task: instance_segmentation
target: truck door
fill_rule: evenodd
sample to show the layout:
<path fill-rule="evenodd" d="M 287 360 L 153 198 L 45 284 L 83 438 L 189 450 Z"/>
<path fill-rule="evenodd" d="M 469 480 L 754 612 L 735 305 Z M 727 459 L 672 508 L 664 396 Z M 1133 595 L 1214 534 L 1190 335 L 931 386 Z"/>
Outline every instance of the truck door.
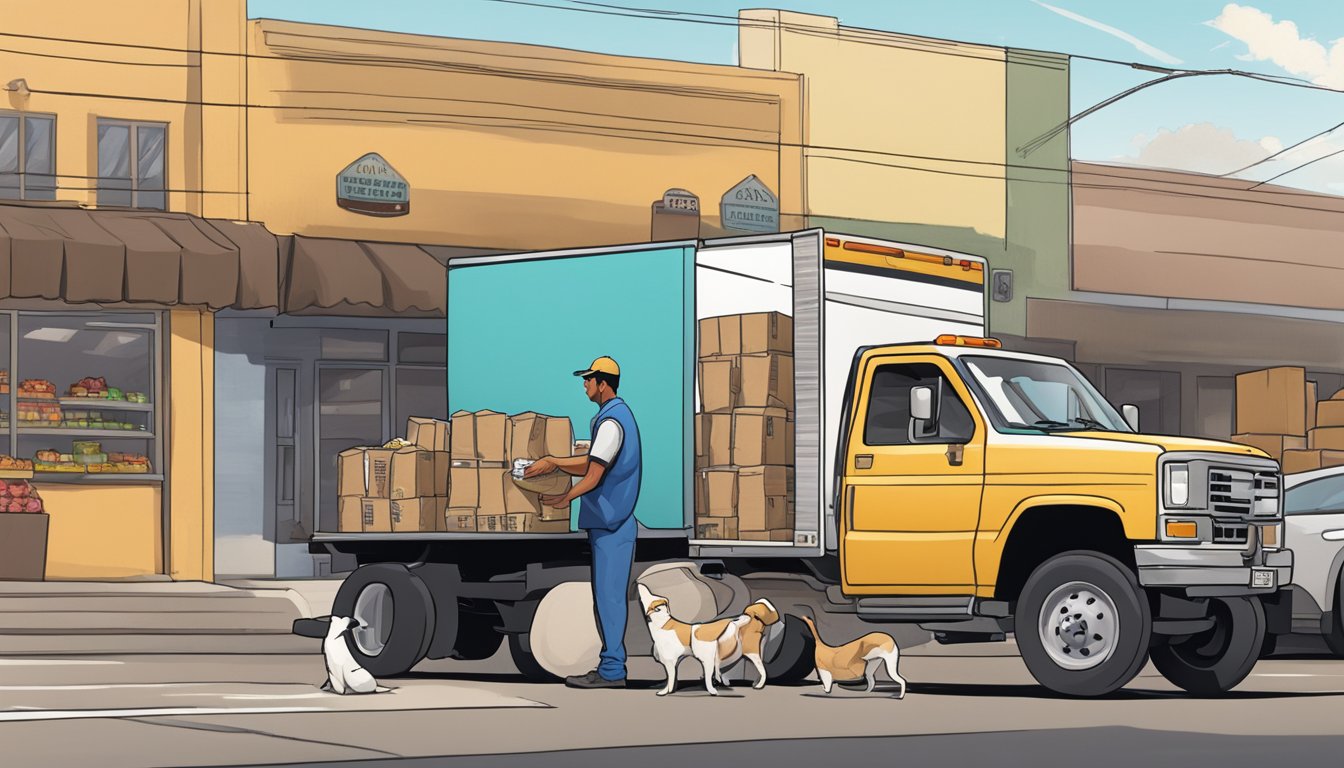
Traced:
<path fill-rule="evenodd" d="M 871 357 L 859 372 L 857 404 L 850 425 L 842 495 L 842 563 L 845 585 L 860 594 L 897 589 L 901 594 L 972 594 L 975 587 L 973 551 L 983 485 L 985 426 L 963 383 L 947 360 L 933 354 Z M 921 385 L 933 389 L 934 419 L 926 422 L 910 418 L 910 390 Z"/>

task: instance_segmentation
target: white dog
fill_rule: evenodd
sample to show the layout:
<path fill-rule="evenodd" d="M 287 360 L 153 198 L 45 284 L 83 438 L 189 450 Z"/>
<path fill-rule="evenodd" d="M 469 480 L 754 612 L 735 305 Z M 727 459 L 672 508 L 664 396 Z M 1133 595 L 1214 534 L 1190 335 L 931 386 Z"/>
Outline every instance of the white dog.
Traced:
<path fill-rule="evenodd" d="M 327 635 L 323 643 L 323 653 L 329 678 L 320 689 L 341 694 L 358 694 L 387 692 L 389 688 L 379 686 L 371 674 L 357 663 L 348 647 L 345 635 L 356 627 L 365 627 L 364 623 L 352 618 L 332 616 L 329 623 Z"/>
<path fill-rule="evenodd" d="M 642 584 L 638 584 L 638 591 L 654 644 L 653 655 L 663 666 L 667 675 L 666 685 L 656 694 L 663 697 L 675 689 L 678 661 L 687 656 L 694 656 L 702 665 L 706 690 L 712 695 L 718 695 L 714 685 L 715 680 L 729 688 L 722 671 L 742 657 L 744 649 L 741 629 L 753 620 L 747 615 L 700 624 L 690 625 L 671 617 L 668 600 L 653 594 Z"/>

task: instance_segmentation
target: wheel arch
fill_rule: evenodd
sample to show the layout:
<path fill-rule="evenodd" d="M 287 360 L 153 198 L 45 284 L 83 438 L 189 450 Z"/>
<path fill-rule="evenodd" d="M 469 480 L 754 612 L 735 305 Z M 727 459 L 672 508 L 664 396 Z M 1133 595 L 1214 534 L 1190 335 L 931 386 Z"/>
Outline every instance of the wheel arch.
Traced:
<path fill-rule="evenodd" d="M 1056 495 L 1033 497 L 1020 503 L 1001 530 L 998 539 L 1005 541 L 992 565 L 994 598 L 1002 600 L 1015 600 L 1032 571 L 1041 563 L 1053 556 L 1070 550 L 1094 550 L 1111 556 L 1132 570 L 1135 566 L 1132 543 L 1124 527 L 1124 510 L 1118 503 L 1103 497 Z"/>

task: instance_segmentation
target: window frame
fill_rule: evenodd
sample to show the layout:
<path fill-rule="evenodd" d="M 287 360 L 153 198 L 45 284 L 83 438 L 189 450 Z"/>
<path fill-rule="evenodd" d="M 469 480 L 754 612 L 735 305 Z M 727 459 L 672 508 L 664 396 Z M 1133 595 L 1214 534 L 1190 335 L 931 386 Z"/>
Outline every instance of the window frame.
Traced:
<path fill-rule="evenodd" d="M 19 180 L 19 200 L 55 200 L 59 189 L 57 169 L 58 131 L 57 115 L 53 113 L 33 112 L 18 110 L 0 109 L 0 117 L 18 117 L 19 130 L 17 137 L 17 167 L 16 174 Z M 50 174 L 34 174 L 51 177 L 51 198 L 38 198 L 30 197 L 28 191 L 27 123 L 30 118 L 49 119 L 52 127 L 51 132 L 52 136 L 50 157 L 52 170 Z"/>
<path fill-rule="evenodd" d="M 101 157 L 99 153 L 99 129 L 105 126 L 116 126 L 129 128 L 128 146 L 129 156 L 129 186 L 126 190 L 107 188 L 107 193 L 128 191 L 130 195 L 130 206 L 123 206 L 97 201 L 98 207 L 125 207 L 150 210 L 168 210 L 169 178 L 169 122 L 124 119 L 120 118 L 96 117 L 95 128 L 92 138 L 94 144 L 95 170 L 101 165 Z M 139 130 L 142 127 L 162 128 L 164 138 L 163 145 L 163 187 L 159 189 L 142 189 L 140 182 L 139 165 Z M 163 194 L 163 207 L 152 207 L 139 204 L 142 191 L 148 193 Z M 121 177 L 104 177 L 97 174 L 94 178 L 95 196 L 101 198 L 105 181 L 121 181 Z"/>

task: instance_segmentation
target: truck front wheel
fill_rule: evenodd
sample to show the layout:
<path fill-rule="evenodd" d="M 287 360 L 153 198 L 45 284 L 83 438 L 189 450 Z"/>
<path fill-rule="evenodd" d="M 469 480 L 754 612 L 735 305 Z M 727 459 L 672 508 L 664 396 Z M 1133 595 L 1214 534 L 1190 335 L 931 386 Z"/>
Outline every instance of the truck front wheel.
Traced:
<path fill-rule="evenodd" d="M 379 563 L 362 565 L 342 582 L 333 603 L 332 615 L 356 618 L 364 625 L 349 632 L 347 644 L 357 662 L 375 677 L 400 675 L 408 671 L 427 654 L 435 622 L 435 607 L 428 588 L 418 576 L 401 564 Z"/>
<path fill-rule="evenodd" d="M 1154 665 L 1167 680 L 1188 692 L 1202 696 L 1218 695 L 1232 689 L 1247 676 L 1260 656 L 1266 629 L 1266 622 L 1262 603 L 1255 597 L 1210 598 L 1209 613 L 1214 620 L 1214 626 L 1206 631 L 1179 640 L 1170 644 L 1153 648 L 1151 654 Z"/>
<path fill-rule="evenodd" d="M 1015 616 L 1015 633 L 1021 656 L 1035 679 L 1049 690 L 1072 696 L 1101 696 L 1119 689 L 1135 677 L 1147 661 L 1152 622 L 1149 604 L 1133 573 L 1115 559 L 1100 553 L 1077 551 L 1054 556 L 1036 568 L 1022 589 Z"/>

